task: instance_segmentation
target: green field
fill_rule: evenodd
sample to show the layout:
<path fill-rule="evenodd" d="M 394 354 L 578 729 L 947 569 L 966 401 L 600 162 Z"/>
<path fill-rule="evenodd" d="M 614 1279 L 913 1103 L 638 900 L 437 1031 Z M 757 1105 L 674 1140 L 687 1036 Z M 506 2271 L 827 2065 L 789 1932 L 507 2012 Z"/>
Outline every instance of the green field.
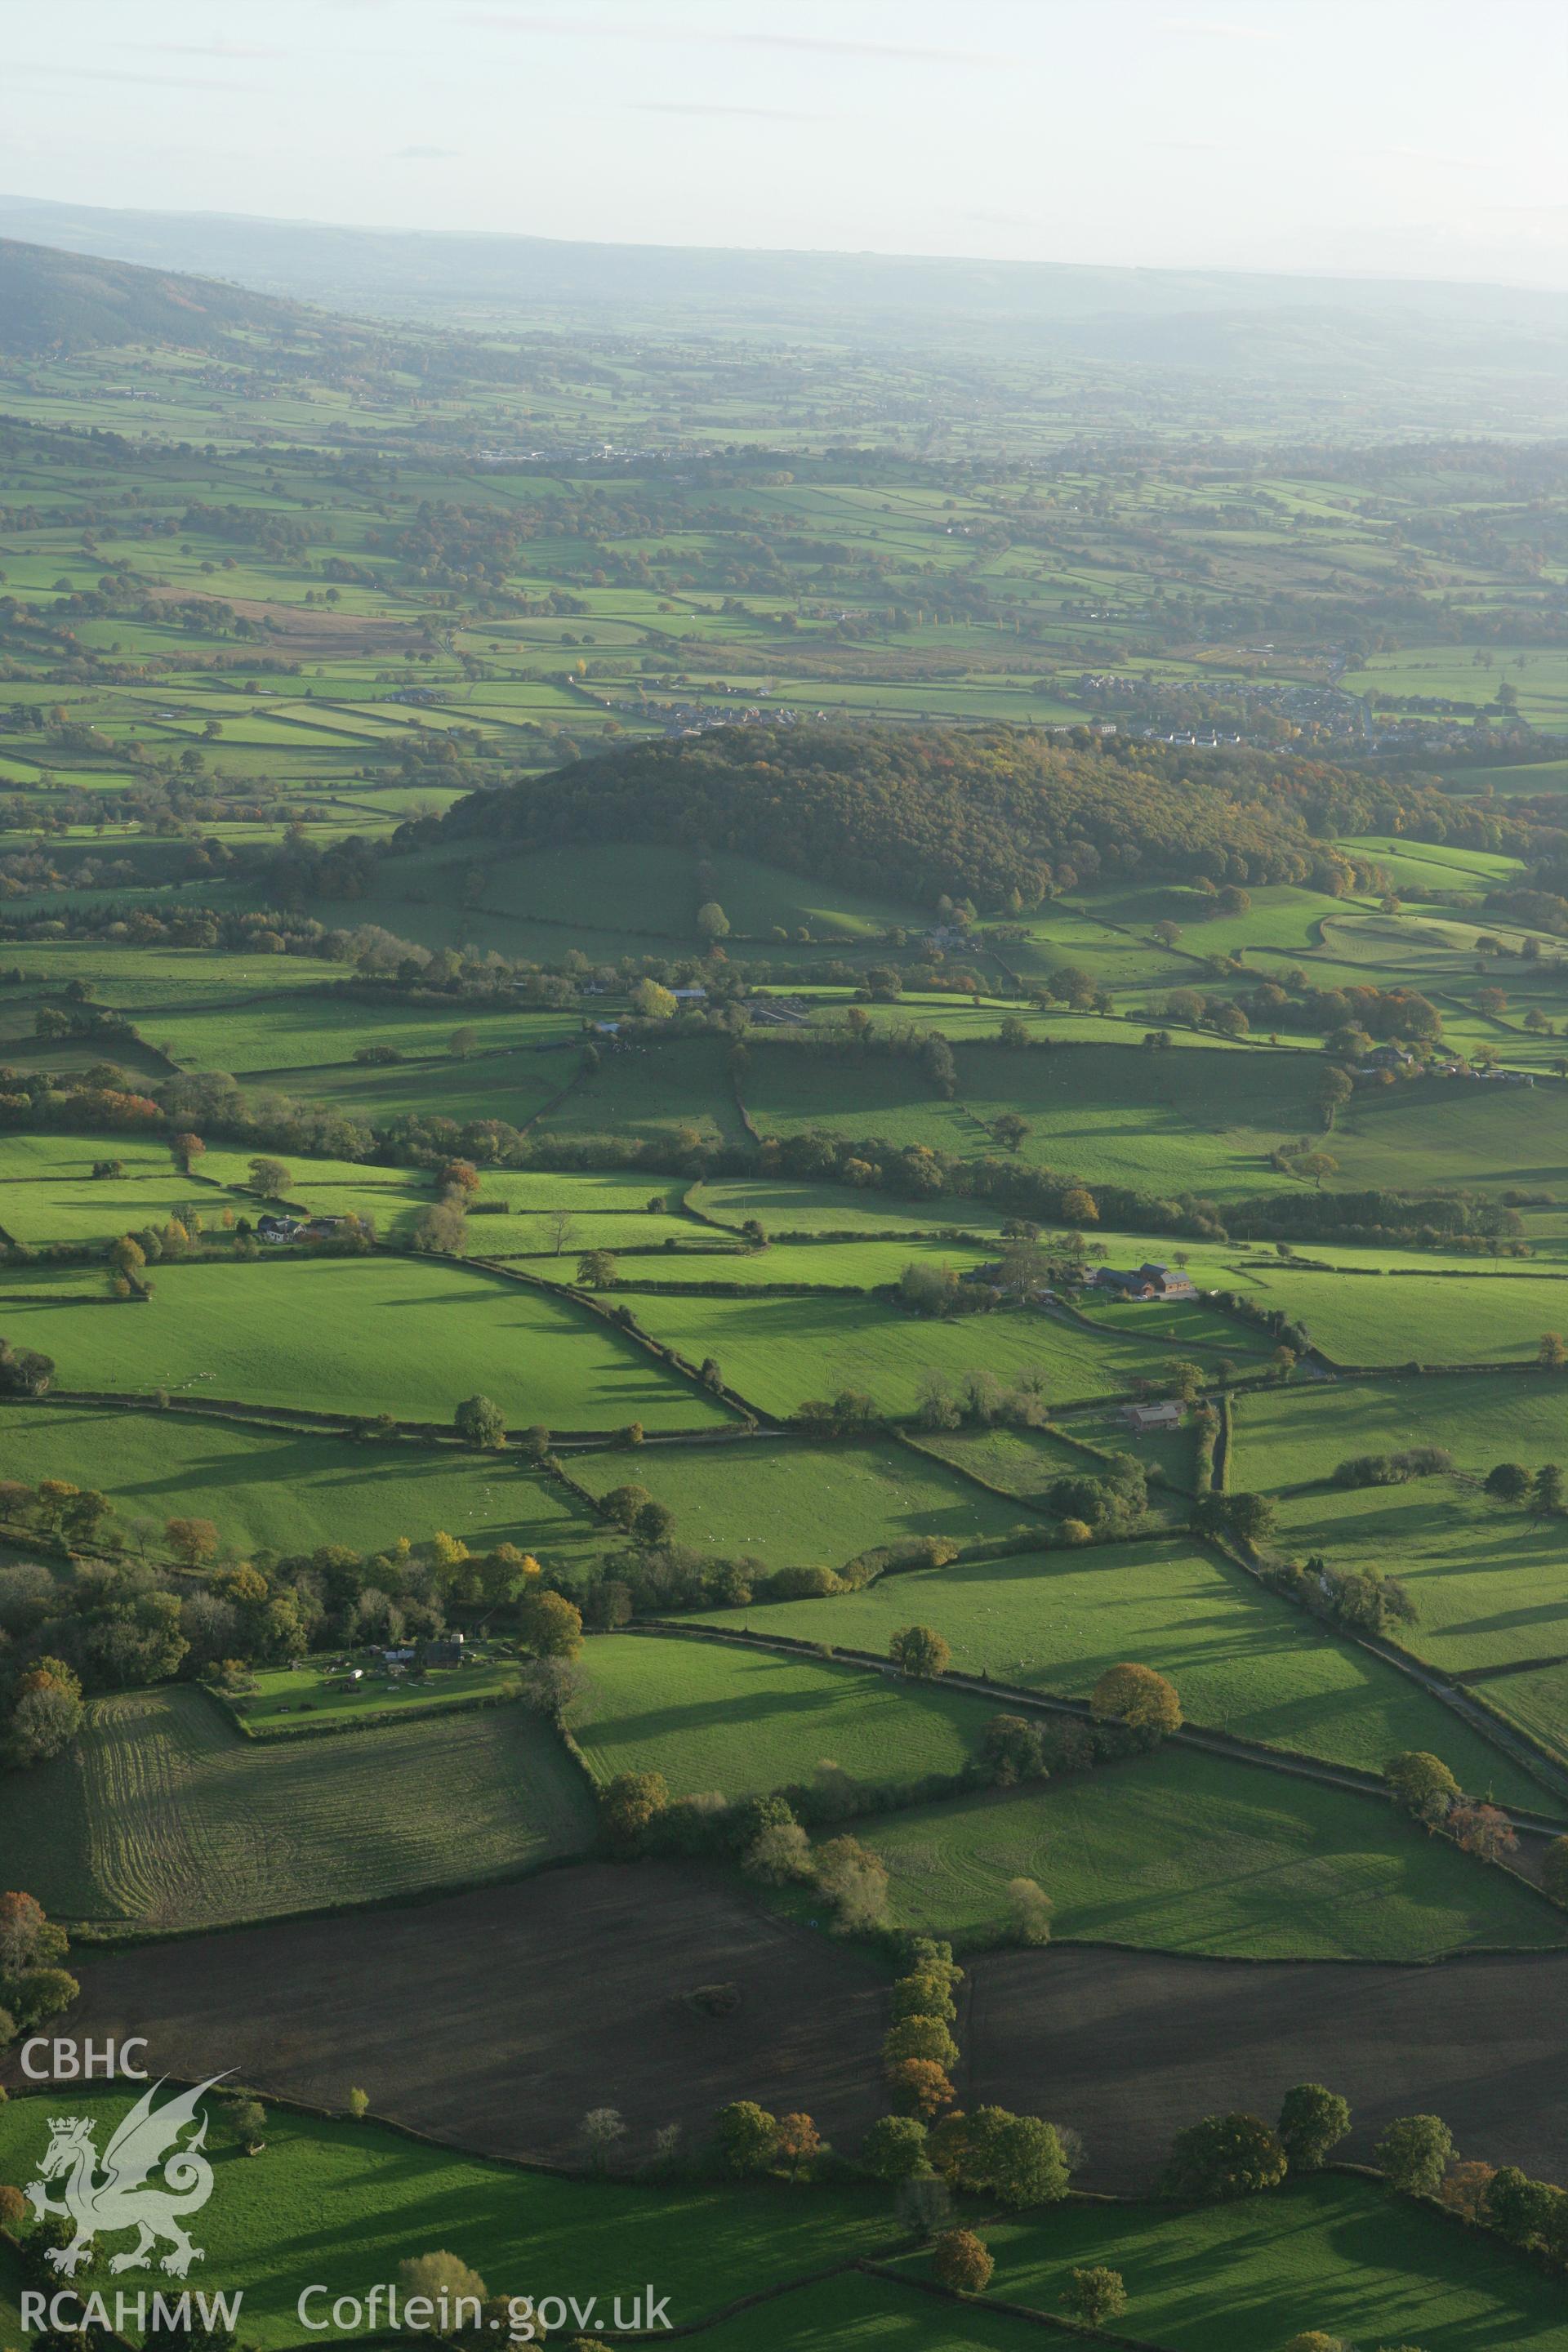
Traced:
<path fill-rule="evenodd" d="M 1018 1110 L 1031 1124 L 1020 1156 L 1096 1184 L 1123 1184 L 1163 1197 L 1185 1189 L 1234 1197 L 1270 1182 L 1266 1155 L 1276 1143 L 1316 1126 L 1310 1058 L 1287 1052 L 1212 1049 L 1153 1055 L 1141 1050 L 1131 1031 L 1124 1048 L 1066 1045 L 1024 1053 L 980 1044 L 957 1044 L 957 1094 L 950 1102 L 935 1097 L 918 1059 L 879 1058 L 864 1061 L 811 1058 L 785 1046 L 755 1050 L 746 1082 L 747 1104 L 763 1132 L 788 1135 L 809 1129 L 895 1144 L 924 1143 L 964 1159 L 995 1150 L 990 1127 L 1004 1110 Z"/>
<path fill-rule="evenodd" d="M 897 1576 L 858 1594 L 772 1606 L 756 1622 L 766 1629 L 885 1654 L 891 1632 L 911 1622 L 930 1623 L 950 1642 L 955 1666 L 1046 1691 L 1084 1695 L 1106 1668 L 1126 1659 L 1151 1664 L 1174 1681 L 1189 1721 L 1289 1749 L 1378 1771 L 1388 1755 L 1411 1747 L 1441 1753 L 1465 1786 L 1525 1805 L 1542 1803 L 1543 1791 L 1423 1690 L 1219 1561 L 1178 1542 L 1162 1540 L 1021 1557 Z"/>
<path fill-rule="evenodd" d="M 7 1864 L 55 1915 L 104 1924 L 170 1931 L 398 1896 L 525 1870 L 592 1843 L 594 1813 L 579 1773 L 541 1719 L 514 1706 L 319 1739 L 248 1742 L 204 1692 L 175 1686 L 99 1699 L 79 1743 L 28 1775 L 0 1780 Z"/>
<path fill-rule="evenodd" d="M 964 1545 L 999 1537 L 1017 1527 L 1024 1515 L 906 1446 L 890 1444 L 823 1446 L 762 1441 L 707 1448 L 644 1448 L 634 1464 L 618 1452 L 573 1454 L 570 1475 L 599 1496 L 632 1479 L 675 1513 L 674 1540 L 700 1549 L 756 1557 L 772 1566 L 817 1563 L 837 1568 L 864 1550 L 933 1534 Z"/>
<path fill-rule="evenodd" d="M 373 1258 L 246 1265 L 184 1264 L 160 1266 L 151 1304 L 28 1305 L 6 1297 L 28 1279 L 13 1275 L 0 1283 L 0 1326 L 13 1341 L 54 1356 L 61 1388 L 213 1397 L 447 1423 L 458 1402 L 478 1391 L 491 1395 L 513 1427 L 542 1422 L 554 1427 L 610 1428 L 640 1419 L 655 1428 L 715 1425 L 728 1417 L 693 1384 L 664 1372 L 647 1353 L 572 1304 L 521 1285 L 434 1261 Z"/>
<path fill-rule="evenodd" d="M 584 1656 L 593 1691 L 573 1720 L 577 1739 L 601 1780 L 626 1770 L 660 1770 L 676 1797 L 717 1790 L 731 1798 L 811 1780 L 822 1766 L 832 1766 L 862 1784 L 909 1782 L 930 1773 L 955 1773 L 974 1753 L 991 1709 L 983 1699 L 936 1686 L 896 1685 L 863 1667 L 782 1657 L 675 1637 L 609 1636 L 592 1642 Z"/>
<path fill-rule="evenodd" d="M 1279 2193 L 1198 2210 L 1073 2200 L 1036 2217 L 1001 2222 L 988 2236 L 997 2265 L 992 2294 L 1058 2313 L 1072 2266 L 1105 2263 L 1122 2272 L 1131 2300 L 1117 2329 L 1173 2352 L 1270 2352 L 1309 2326 L 1365 2345 L 1419 2345 L 1425 2352 L 1480 2352 L 1480 2347 L 1529 2347 L 1531 2352 L 1561 2352 L 1568 2343 L 1568 2320 L 1557 2283 L 1497 2240 L 1363 2179 L 1325 2175 L 1289 2182 Z"/>
<path fill-rule="evenodd" d="M 298 2295 L 324 2276 L 335 2293 L 364 2296 L 374 2284 L 395 2281 L 399 2262 L 438 2248 L 458 2252 L 498 2295 L 571 2294 L 631 2298 L 650 2282 L 670 2297 L 670 2319 L 679 2325 L 835 2262 L 889 2249 L 896 2238 L 880 2189 L 790 2190 L 784 2184 L 589 2183 L 489 2162 L 366 2124 L 321 2117 L 269 2108 L 265 2156 L 248 2160 L 225 2125 L 214 2119 L 215 2189 L 203 2215 L 204 2286 L 243 2289 L 246 2339 L 268 2348 L 299 2344 Z M 16 2099 L 0 2113 L 0 2178 L 26 2179 L 47 2138 L 45 2098 Z M 95 2118 L 110 2125 L 130 2105 L 126 2096 L 94 2089 L 79 2095 Z"/>
<path fill-rule="evenodd" d="M 1548 1520 L 1531 1519 L 1522 1508 L 1493 1503 L 1474 1486 L 1440 1477 L 1387 1488 L 1358 1489 L 1295 1497 L 1282 1508 L 1275 1546 L 1299 1557 L 1310 1549 L 1339 1568 L 1373 1567 L 1398 1574 L 1417 1611 L 1416 1622 L 1399 1631 L 1404 1645 L 1450 1673 L 1568 1654 L 1568 1590 L 1563 1586 L 1562 1530 Z"/>
<path fill-rule="evenodd" d="M 1568 1282 L 1505 1270 L 1469 1276 L 1407 1271 L 1384 1275 L 1304 1272 L 1272 1266 L 1256 1270 L 1246 1294 L 1258 1306 L 1279 1308 L 1307 1329 L 1313 1342 L 1332 1360 L 1355 1365 L 1408 1362 L 1450 1363 L 1534 1360 L 1542 1333 L 1568 1327 Z"/>
<path fill-rule="evenodd" d="M 1353 1456 L 1429 1444 L 1449 1449 L 1463 1470 L 1484 1475 L 1497 1461 L 1521 1460 L 1530 1468 L 1563 1454 L 1565 1390 L 1561 1374 L 1510 1374 L 1489 1378 L 1481 1374 L 1308 1384 L 1239 1393 L 1231 1401 L 1235 1438 L 1228 1483 L 1233 1489 L 1278 1486 L 1329 1477 L 1340 1462 Z"/>
<path fill-rule="evenodd" d="M 1058 1316 L 1027 1308 L 946 1319 L 918 1317 L 888 1301 L 812 1297 L 689 1298 L 649 1295 L 631 1301 L 643 1328 L 695 1361 L 711 1352 L 736 1392 L 771 1414 L 789 1415 L 807 1398 L 830 1398 L 843 1387 L 868 1393 L 882 1412 L 900 1416 L 913 1412 L 924 1374 L 935 1371 L 958 1387 L 972 1370 L 988 1371 L 1005 1386 L 1037 1379 L 1042 1397 L 1054 1403 L 1127 1393 L 1140 1377 L 1156 1381 L 1179 1344 L 1162 1337 L 1159 1322 L 1092 1332 Z M 1216 1317 L 1209 1327 L 1220 1340 L 1229 1338 L 1228 1328 Z"/>
<path fill-rule="evenodd" d="M 1545 1901 L 1420 1833 L 1380 1799 L 1170 1748 L 1156 1757 L 1024 1790 L 979 1793 L 889 1816 L 862 1831 L 890 1869 L 894 1916 L 910 1928 L 970 1944 L 1009 1940 L 1008 1882 L 1030 1877 L 1052 1898 L 1054 1938 L 1247 1958 L 1352 1958 L 1411 1961 L 1471 1947 L 1546 1947 L 1568 1942 L 1568 1925 Z"/>
<path fill-rule="evenodd" d="M 309 1551 L 327 1540 L 374 1552 L 405 1537 L 422 1542 L 439 1528 L 462 1538 L 476 1550 L 507 1540 L 536 1554 L 544 1565 L 574 1574 L 603 1549 L 603 1533 L 561 1487 L 523 1472 L 515 1457 L 413 1444 L 360 1448 L 339 1438 L 157 1412 L 13 1404 L 5 1408 L 6 1473 L 32 1484 L 49 1476 L 80 1484 L 85 1473 L 110 1496 L 135 1550 L 146 1537 L 156 1551 L 164 1521 L 171 1516 L 209 1517 L 237 1553 Z"/>

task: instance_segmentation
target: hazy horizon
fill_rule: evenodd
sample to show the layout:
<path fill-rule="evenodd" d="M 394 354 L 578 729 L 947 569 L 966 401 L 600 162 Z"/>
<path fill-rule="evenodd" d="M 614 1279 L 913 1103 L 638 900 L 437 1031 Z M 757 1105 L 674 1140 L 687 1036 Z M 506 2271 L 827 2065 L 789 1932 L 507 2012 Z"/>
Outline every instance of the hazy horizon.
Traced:
<path fill-rule="evenodd" d="M 447 0 L 238 0 L 217 17 L 205 0 L 65 0 L 49 15 L 5 29 L 5 177 L 17 198 L 117 210 L 209 213 L 305 225 L 540 236 L 556 241 L 1359 278 L 1409 278 L 1568 290 L 1568 179 L 1557 128 L 1568 86 L 1568 16 L 1546 0 L 1499 0 L 1481 44 L 1459 0 L 1238 0 L 1207 14 L 1165 0 L 974 0 L 960 20 L 933 0 L 579 0 L 570 12 Z"/>

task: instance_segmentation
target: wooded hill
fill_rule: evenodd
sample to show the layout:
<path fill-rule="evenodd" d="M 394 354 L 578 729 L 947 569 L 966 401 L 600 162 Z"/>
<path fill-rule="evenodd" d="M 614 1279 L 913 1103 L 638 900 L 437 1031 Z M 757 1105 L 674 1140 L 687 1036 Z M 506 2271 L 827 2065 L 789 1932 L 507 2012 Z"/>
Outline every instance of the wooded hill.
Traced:
<path fill-rule="evenodd" d="M 944 892 L 994 910 L 1016 892 L 1025 904 L 1100 876 L 1345 887 L 1349 864 L 1314 837 L 1321 833 L 1399 827 L 1415 814 L 1436 827 L 1453 823 L 1452 805 L 1422 786 L 1390 784 L 1311 761 L 1251 754 L 1204 754 L 1079 732 L 1061 738 L 1015 729 L 801 729 L 723 728 L 692 738 L 628 746 L 534 779 L 470 795 L 437 818 L 400 829 L 400 848 L 474 837 L 521 847 L 616 839 L 688 845 L 710 854 L 725 851 L 928 908 Z"/>

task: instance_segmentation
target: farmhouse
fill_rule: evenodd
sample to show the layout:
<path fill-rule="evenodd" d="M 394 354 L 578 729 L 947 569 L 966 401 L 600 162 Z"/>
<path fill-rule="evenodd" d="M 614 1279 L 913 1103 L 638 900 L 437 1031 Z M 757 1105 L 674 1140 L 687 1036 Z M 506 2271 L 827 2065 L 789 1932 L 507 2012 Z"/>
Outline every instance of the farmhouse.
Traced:
<path fill-rule="evenodd" d="M 1183 1407 L 1177 1400 L 1168 1400 L 1157 1402 L 1126 1404 L 1120 1409 L 1121 1419 L 1135 1435 L 1157 1431 L 1180 1428 Z"/>
<path fill-rule="evenodd" d="M 302 1221 L 283 1214 L 267 1213 L 258 1220 L 256 1230 L 258 1240 L 264 1244 L 281 1245 L 297 1240 L 304 1230 Z"/>
<path fill-rule="evenodd" d="M 1124 1270 L 1103 1266 L 1093 1271 L 1089 1281 L 1094 1286 L 1122 1298 L 1179 1300 L 1196 1298 L 1196 1287 L 1184 1270 L 1156 1262 L 1145 1262 L 1135 1269 Z"/>

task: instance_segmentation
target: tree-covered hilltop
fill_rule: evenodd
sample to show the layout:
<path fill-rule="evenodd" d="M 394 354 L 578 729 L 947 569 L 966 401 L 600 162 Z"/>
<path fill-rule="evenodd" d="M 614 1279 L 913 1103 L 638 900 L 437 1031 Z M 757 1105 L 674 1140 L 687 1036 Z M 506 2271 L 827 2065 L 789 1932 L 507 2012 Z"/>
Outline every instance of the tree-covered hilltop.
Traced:
<path fill-rule="evenodd" d="M 943 891 L 994 908 L 1016 892 L 1026 904 L 1101 876 L 1345 887 L 1351 864 L 1316 837 L 1328 832 L 1404 828 L 1412 819 L 1451 820 L 1452 805 L 1421 784 L 1374 780 L 1318 762 L 1256 754 L 1189 751 L 1077 730 L 1061 737 L 1002 727 L 973 730 L 726 727 L 685 739 L 628 745 L 544 776 L 468 796 L 441 817 L 401 829 L 401 846 L 476 837 L 523 847 L 618 838 L 739 853 L 775 866 L 930 905 Z"/>

